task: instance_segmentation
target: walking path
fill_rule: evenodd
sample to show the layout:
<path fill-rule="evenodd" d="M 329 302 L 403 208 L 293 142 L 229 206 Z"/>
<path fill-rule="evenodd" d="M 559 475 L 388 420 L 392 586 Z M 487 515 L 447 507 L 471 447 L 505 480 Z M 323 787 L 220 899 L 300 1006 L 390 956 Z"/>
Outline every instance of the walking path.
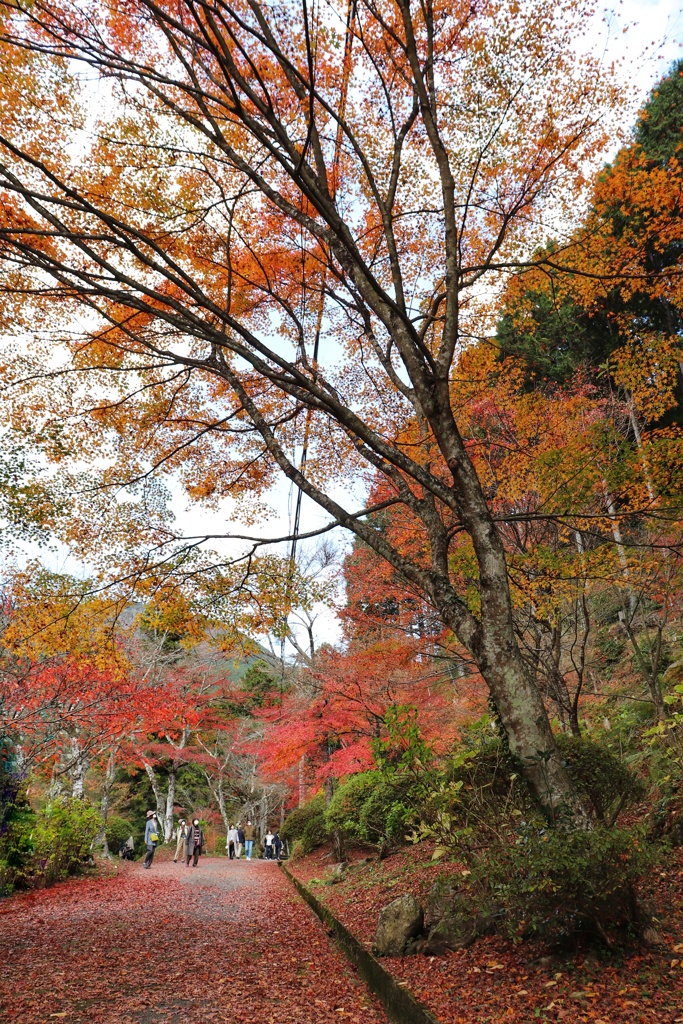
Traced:
<path fill-rule="evenodd" d="M 149 872 L 136 863 L 112 878 L 72 880 L 44 891 L 0 900 L 0 1021 L 16 1024 L 47 1024 L 51 1022 L 127 1024 L 317 1024 L 346 1021 L 368 1024 L 388 1024 L 383 1010 L 355 975 L 315 917 L 274 863 L 201 857 L 198 869 L 158 861 Z"/>

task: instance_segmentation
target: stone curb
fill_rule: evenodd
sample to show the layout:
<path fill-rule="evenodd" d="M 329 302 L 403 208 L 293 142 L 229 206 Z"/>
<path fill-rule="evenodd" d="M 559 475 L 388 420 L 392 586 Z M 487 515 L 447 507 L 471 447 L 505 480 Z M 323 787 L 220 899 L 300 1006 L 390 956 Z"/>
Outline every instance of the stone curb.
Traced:
<path fill-rule="evenodd" d="M 393 1024 L 439 1024 L 438 1019 L 413 996 L 411 992 L 401 985 L 396 980 L 381 964 L 349 931 L 292 873 L 284 864 L 280 862 L 280 867 L 299 893 L 320 919 L 333 933 L 336 943 L 349 961 L 356 966 L 360 977 L 379 999 Z"/>

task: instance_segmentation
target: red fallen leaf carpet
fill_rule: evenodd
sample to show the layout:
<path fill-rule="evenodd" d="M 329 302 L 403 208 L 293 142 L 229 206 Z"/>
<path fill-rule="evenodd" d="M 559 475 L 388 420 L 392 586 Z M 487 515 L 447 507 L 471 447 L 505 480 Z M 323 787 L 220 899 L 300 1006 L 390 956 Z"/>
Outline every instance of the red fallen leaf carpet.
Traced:
<path fill-rule="evenodd" d="M 654 872 L 641 886 L 640 894 L 644 904 L 657 914 L 656 925 L 662 940 L 654 949 L 634 945 L 609 952 L 600 948 L 577 947 L 575 951 L 553 951 L 540 942 L 525 942 L 515 945 L 498 936 L 479 940 L 468 948 L 442 957 L 418 956 L 383 959 L 383 965 L 436 1015 L 441 1024 L 652 1024 L 683 1024 L 683 848 L 677 848 L 669 855 L 667 872 Z M 401 894 L 411 893 L 425 906 L 431 885 L 439 874 L 460 873 L 458 864 L 432 861 L 429 844 L 399 850 L 384 861 L 364 861 L 367 850 L 348 850 L 351 867 L 343 881 L 329 886 L 332 851 L 328 845 L 301 859 L 289 862 L 289 869 L 370 949 L 380 909 Z"/>
<path fill-rule="evenodd" d="M 319 1024 L 343 1021 L 386 1024 L 384 1012 L 339 952 L 318 921 L 274 863 L 202 857 L 198 869 L 158 861 L 149 872 L 133 864 L 111 878 L 74 879 L 43 891 L 0 900 L 0 1021 L 9 1024 L 92 1024 L 173 1024 L 225 1022 L 232 1024 Z"/>

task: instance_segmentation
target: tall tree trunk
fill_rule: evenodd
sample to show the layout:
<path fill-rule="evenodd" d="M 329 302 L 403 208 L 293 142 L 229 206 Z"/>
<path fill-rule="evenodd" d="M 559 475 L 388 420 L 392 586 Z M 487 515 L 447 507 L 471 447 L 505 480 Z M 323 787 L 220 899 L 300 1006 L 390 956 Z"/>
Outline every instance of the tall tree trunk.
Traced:
<path fill-rule="evenodd" d="M 102 817 L 102 827 L 96 841 L 102 848 L 105 855 L 109 856 L 109 850 L 106 838 L 106 829 L 108 818 L 111 792 L 115 776 L 116 749 L 112 747 L 109 755 L 105 777 L 103 784 L 100 808 L 100 812 Z"/>
<path fill-rule="evenodd" d="M 495 588 L 490 588 L 482 615 L 481 627 L 467 637 L 468 645 L 487 684 L 512 755 L 517 761 L 541 807 L 551 821 L 555 821 L 559 814 L 579 827 L 589 828 L 589 817 L 562 763 L 541 695 L 522 657 L 515 640 L 509 598 L 502 594 L 496 610 Z M 439 608 L 444 620 L 458 634 L 461 627 L 460 617 L 451 613 L 451 602 L 447 599 Z"/>
<path fill-rule="evenodd" d="M 338 828 L 334 828 L 332 834 L 333 847 L 336 863 L 342 863 L 346 856 L 343 836 L 341 832 Z M 335 780 L 328 776 L 325 781 L 325 796 L 326 804 L 329 805 L 334 794 L 335 788 Z"/>
<path fill-rule="evenodd" d="M 448 572 L 448 539 L 439 524 L 430 517 L 429 528 L 433 565 L 440 570 L 441 579 L 432 578 L 432 596 L 444 622 L 471 652 L 488 687 L 507 738 L 511 754 L 516 758 L 533 792 L 550 820 L 555 820 L 562 808 L 562 817 L 583 828 L 589 827 L 589 817 L 577 791 L 563 765 L 542 698 L 516 642 L 506 552 L 478 478 L 456 425 L 450 404 L 449 381 L 445 376 L 427 397 L 420 397 L 451 474 L 461 522 L 471 538 L 479 572 L 480 613 L 478 621 L 454 591 Z"/>
<path fill-rule="evenodd" d="M 73 737 L 71 744 L 71 751 L 72 761 L 69 774 L 71 779 L 72 787 L 71 793 L 72 799 L 83 800 L 85 793 L 84 788 L 86 775 L 88 768 L 88 762 L 84 752 L 81 749 L 77 738 Z"/>
<path fill-rule="evenodd" d="M 151 764 L 145 759 L 143 762 L 155 799 L 157 820 L 163 823 L 165 816 L 165 800 L 162 792 L 159 786 L 155 771 Z"/>
<path fill-rule="evenodd" d="M 620 622 L 631 644 L 637 663 L 647 687 L 654 706 L 657 721 L 661 723 L 666 722 L 666 711 L 661 686 L 659 680 L 659 672 L 661 661 L 663 634 L 663 628 L 659 626 L 654 652 L 650 646 L 649 665 L 633 629 L 633 625 L 624 612 L 620 611 L 619 616 Z"/>
<path fill-rule="evenodd" d="M 480 666 L 488 683 L 495 706 L 507 737 L 511 754 L 518 761 L 538 800 L 550 818 L 554 820 L 560 811 L 566 812 L 581 826 L 588 827 L 587 814 L 570 781 L 561 761 L 543 702 L 537 688 L 528 675 L 518 651 L 490 642 L 482 653 Z"/>
<path fill-rule="evenodd" d="M 224 777 L 222 769 L 220 767 L 217 782 L 212 779 L 208 771 L 203 772 L 212 795 L 218 807 L 224 826 L 227 835 L 230 823 L 227 813 L 224 786 Z"/>
<path fill-rule="evenodd" d="M 264 789 L 260 802 L 259 809 L 259 829 L 261 846 L 263 846 L 264 838 L 268 830 L 268 803 L 266 793 Z"/>
<path fill-rule="evenodd" d="M 638 449 L 649 498 L 653 506 L 657 503 L 656 494 L 650 470 L 642 443 L 642 435 L 633 397 L 629 392 L 628 399 L 629 417 Z"/>
<path fill-rule="evenodd" d="M 163 820 L 164 832 L 164 842 L 169 843 L 173 835 L 173 809 L 175 801 L 177 767 L 175 760 L 169 769 L 168 778 L 168 784 L 165 805 L 165 811 Z"/>

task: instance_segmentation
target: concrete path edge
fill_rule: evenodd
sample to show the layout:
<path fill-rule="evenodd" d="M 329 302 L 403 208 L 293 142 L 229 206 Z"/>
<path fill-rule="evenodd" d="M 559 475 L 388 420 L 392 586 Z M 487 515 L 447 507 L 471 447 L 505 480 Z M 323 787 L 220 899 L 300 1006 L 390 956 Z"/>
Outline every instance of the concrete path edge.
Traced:
<path fill-rule="evenodd" d="M 280 867 L 302 897 L 323 923 L 332 933 L 339 948 L 349 961 L 356 966 L 360 977 L 379 999 L 393 1024 L 439 1024 L 438 1019 L 386 970 L 381 964 L 325 906 L 320 903 L 310 890 L 294 876 L 284 863 L 280 863 Z"/>

